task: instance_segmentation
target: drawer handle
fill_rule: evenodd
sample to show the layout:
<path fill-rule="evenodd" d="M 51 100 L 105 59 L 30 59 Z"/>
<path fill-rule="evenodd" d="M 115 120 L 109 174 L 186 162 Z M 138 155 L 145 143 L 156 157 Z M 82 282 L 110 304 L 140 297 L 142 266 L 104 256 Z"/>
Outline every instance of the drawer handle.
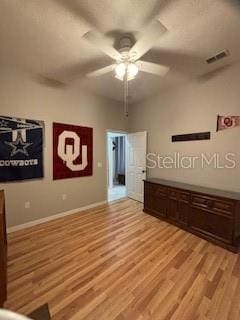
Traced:
<path fill-rule="evenodd" d="M 207 206 L 210 208 L 214 207 L 213 206 L 213 201 L 212 200 L 208 200 L 207 202 Z"/>

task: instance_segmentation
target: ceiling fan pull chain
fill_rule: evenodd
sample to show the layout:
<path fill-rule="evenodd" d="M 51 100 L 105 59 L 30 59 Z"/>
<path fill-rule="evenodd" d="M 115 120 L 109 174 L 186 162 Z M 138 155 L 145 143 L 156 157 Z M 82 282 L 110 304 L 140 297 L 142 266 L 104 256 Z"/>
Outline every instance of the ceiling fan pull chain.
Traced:
<path fill-rule="evenodd" d="M 128 84 L 128 76 L 127 71 L 124 76 L 124 112 L 126 117 L 128 117 L 128 97 L 129 97 L 128 93 L 129 89 Z"/>

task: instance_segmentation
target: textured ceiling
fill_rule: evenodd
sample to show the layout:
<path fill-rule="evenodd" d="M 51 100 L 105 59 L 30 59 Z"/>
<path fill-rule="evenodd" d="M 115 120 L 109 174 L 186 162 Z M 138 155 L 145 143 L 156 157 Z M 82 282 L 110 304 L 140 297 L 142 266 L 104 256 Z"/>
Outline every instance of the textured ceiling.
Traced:
<path fill-rule="evenodd" d="M 168 75 L 163 78 L 141 72 L 130 84 L 131 101 L 135 102 L 175 85 L 194 79 L 194 81 L 208 79 L 207 73 L 213 76 L 217 74 L 211 71 L 219 67 L 219 72 L 224 70 L 223 66 L 237 62 L 240 57 L 240 6 L 236 0 L 91 0 L 0 0 L 0 65 L 8 65 L 22 68 L 31 75 L 46 75 L 65 82 L 69 85 L 81 86 L 95 93 L 122 101 L 123 93 L 123 83 L 114 78 L 113 74 L 109 74 L 96 78 L 87 79 L 84 74 L 112 63 L 112 60 L 82 38 L 83 34 L 94 28 L 107 35 L 112 43 L 120 34 L 132 32 L 137 40 L 148 24 L 155 19 L 159 19 L 167 28 L 168 32 L 156 42 L 154 48 L 144 56 L 145 60 L 169 65 L 171 69 Z M 212 65 L 207 65 L 204 59 L 226 48 L 230 50 L 231 56 Z"/>

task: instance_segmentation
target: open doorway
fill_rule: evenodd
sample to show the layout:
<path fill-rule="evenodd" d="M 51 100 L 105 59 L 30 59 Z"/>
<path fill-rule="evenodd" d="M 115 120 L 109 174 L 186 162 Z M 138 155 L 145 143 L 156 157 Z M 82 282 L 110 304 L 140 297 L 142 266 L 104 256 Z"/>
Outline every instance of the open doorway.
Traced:
<path fill-rule="evenodd" d="M 122 133 L 107 131 L 108 159 L 108 201 L 114 201 L 126 197 L 126 133 Z"/>

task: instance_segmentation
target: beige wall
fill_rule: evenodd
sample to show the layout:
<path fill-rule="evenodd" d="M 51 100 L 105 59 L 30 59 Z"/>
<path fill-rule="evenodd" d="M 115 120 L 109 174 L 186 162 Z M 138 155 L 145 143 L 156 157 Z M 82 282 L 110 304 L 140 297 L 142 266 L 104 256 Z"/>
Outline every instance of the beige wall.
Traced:
<path fill-rule="evenodd" d="M 54 89 L 41 86 L 19 71 L 1 70 L 0 77 L 0 114 L 40 120 L 44 120 L 46 125 L 46 146 L 44 150 L 44 162 L 45 176 L 43 180 L 0 184 L 0 188 L 6 190 L 8 226 L 13 226 L 98 202 L 106 200 L 107 171 L 106 156 L 106 129 L 137 131 L 148 130 L 148 152 L 159 154 L 163 156 L 178 152 L 182 155 L 200 156 L 204 152 L 208 157 L 217 151 L 222 158 L 226 152 L 236 153 L 237 169 L 215 169 L 211 166 L 202 170 L 197 162 L 195 169 L 148 169 L 148 176 L 176 180 L 196 184 L 231 190 L 240 191 L 240 163 L 239 146 L 240 128 L 228 130 L 216 133 L 216 120 L 217 114 L 225 114 L 240 115 L 240 66 L 235 65 L 207 81 L 193 81 L 187 85 L 166 91 L 158 96 L 130 107 L 130 115 L 128 120 L 124 117 L 121 104 L 83 92 L 79 86 L 71 86 L 65 89 Z M 89 177 L 52 181 L 52 125 L 53 121 L 94 127 L 94 175 Z M 191 133 L 200 131 L 212 131 L 212 141 L 171 143 L 171 134 Z M 25 209 L 24 205 L 28 200 L 31 205 L 30 209 Z M 67 194 L 67 200 L 63 202 L 61 194 Z M 104 163 L 102 168 L 97 167 L 98 162 Z"/>
<path fill-rule="evenodd" d="M 176 89 L 172 89 L 160 94 L 159 96 L 135 105 L 130 108 L 129 128 L 131 132 L 143 130 L 148 130 L 148 152 L 155 153 L 162 155 L 172 155 L 176 152 L 180 152 L 181 155 L 186 155 L 201 156 L 201 153 L 205 153 L 209 156 L 216 152 L 220 153 L 222 158 L 226 152 L 232 152 L 236 154 L 237 168 L 233 169 L 215 169 L 211 166 L 202 170 L 200 161 L 194 169 L 152 169 L 148 170 L 148 176 L 153 177 L 157 177 L 190 183 L 230 190 L 240 191 L 240 127 L 216 133 L 216 126 L 217 114 L 228 115 L 240 115 L 240 65 L 235 65 L 211 79 L 194 80 L 189 84 Z M 212 131 L 212 141 L 187 142 L 175 143 L 171 143 L 171 136 L 177 134 L 193 133 L 204 131 Z"/>
<path fill-rule="evenodd" d="M 46 130 L 46 145 L 44 151 L 44 164 L 45 176 L 42 180 L 13 183 L 0 184 L 0 189 L 4 189 L 6 193 L 7 213 L 8 226 L 14 226 L 69 210 L 79 208 L 94 203 L 106 200 L 107 171 L 106 160 L 106 129 L 125 130 L 127 125 L 127 121 L 123 114 L 122 106 L 115 102 L 101 98 L 82 92 L 79 86 L 74 86 L 64 89 L 58 89 L 46 88 L 31 80 L 29 76 L 17 71 L 1 70 L 0 77 L 0 115 L 13 116 L 41 120 L 45 120 Z M 52 122 L 59 122 L 93 127 L 94 131 L 94 165 L 93 176 L 55 181 L 52 180 Z M 29 201 L 31 206 L 29 209 L 25 209 L 25 201 Z M 67 201 L 62 201 L 62 194 L 67 194 Z M 102 168 L 97 167 L 97 162 L 102 162 L 103 166 Z"/>

